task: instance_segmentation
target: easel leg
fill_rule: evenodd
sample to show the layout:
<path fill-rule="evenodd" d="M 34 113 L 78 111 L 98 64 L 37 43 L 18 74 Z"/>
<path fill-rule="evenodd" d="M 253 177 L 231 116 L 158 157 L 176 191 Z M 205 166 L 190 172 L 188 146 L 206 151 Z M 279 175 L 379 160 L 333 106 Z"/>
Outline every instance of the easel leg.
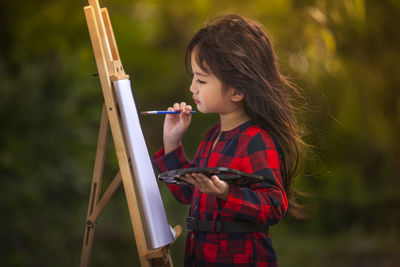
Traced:
<path fill-rule="evenodd" d="M 94 210 L 99 198 L 101 189 L 101 182 L 103 174 L 104 164 L 106 154 L 107 144 L 107 140 L 109 128 L 108 118 L 107 113 L 106 107 L 104 104 L 103 106 L 97 148 L 93 175 L 91 189 L 88 211 L 87 218 L 87 224 L 85 230 L 83 241 L 83 245 L 81 259 L 81 267 L 89 266 L 91 254 L 93 243 L 94 232 L 95 228 L 94 224 L 88 223 L 88 221 Z"/>
<path fill-rule="evenodd" d="M 108 107 L 103 106 L 102 116 L 92 183 L 81 259 L 81 267 L 85 267 L 89 266 L 93 243 L 95 224 L 96 220 L 112 195 L 120 185 L 122 180 L 126 197 L 140 262 L 142 267 L 165 266 L 172 267 L 172 262 L 169 250 L 170 244 L 158 249 L 150 250 L 147 246 L 147 238 L 145 232 L 146 228 L 141 213 L 141 204 L 138 197 L 136 196 L 135 171 L 129 161 L 128 149 L 121 119 L 117 111 L 118 104 L 113 89 L 113 81 L 129 79 L 122 67 L 122 66 L 107 10 L 105 8 L 101 9 L 97 0 L 89 0 L 89 6 L 84 7 L 85 15 L 88 27 L 105 102 Z M 105 158 L 107 136 L 108 132 L 110 126 L 113 137 L 119 167 L 119 171 L 100 200 L 101 183 Z M 177 230 L 176 238 L 179 235 Z"/>

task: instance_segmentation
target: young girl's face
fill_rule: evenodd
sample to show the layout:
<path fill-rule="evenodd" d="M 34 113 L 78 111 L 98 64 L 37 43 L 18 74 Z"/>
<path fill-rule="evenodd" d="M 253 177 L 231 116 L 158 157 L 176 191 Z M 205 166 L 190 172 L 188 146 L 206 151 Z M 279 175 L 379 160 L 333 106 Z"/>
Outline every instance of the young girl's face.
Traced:
<path fill-rule="evenodd" d="M 217 113 L 222 114 L 231 112 L 233 105 L 228 93 L 229 87 L 227 93 L 223 89 L 223 84 L 210 70 L 207 72 L 203 71 L 200 66 L 196 63 L 195 50 L 191 56 L 191 65 L 193 74 L 192 83 L 189 90 L 193 93 L 193 99 L 196 105 L 198 110 L 203 113 Z"/>

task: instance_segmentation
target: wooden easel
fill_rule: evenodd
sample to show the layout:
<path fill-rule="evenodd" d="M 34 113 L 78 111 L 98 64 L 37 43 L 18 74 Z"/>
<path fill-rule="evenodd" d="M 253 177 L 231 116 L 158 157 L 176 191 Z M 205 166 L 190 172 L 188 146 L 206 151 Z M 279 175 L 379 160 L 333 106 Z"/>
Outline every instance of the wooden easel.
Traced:
<path fill-rule="evenodd" d="M 91 188 L 90 197 L 81 258 L 81 267 L 89 266 L 93 243 L 95 223 L 100 214 L 122 182 L 125 191 L 127 202 L 141 266 L 173 266 L 169 248 L 171 244 L 165 246 L 157 249 L 148 249 L 144 226 L 140 211 L 140 202 L 136 195 L 132 168 L 124 135 L 122 125 L 121 118 L 118 112 L 118 105 L 116 100 L 112 82 L 129 78 L 122 66 L 109 17 L 106 7 L 101 9 L 97 0 L 89 0 L 89 4 L 84 9 L 97 67 L 105 103 L 103 106 L 95 161 Z M 111 130 L 120 169 L 107 189 L 100 199 L 101 183 L 107 147 L 107 136 L 110 127 Z M 181 228 L 179 225 L 175 227 L 175 241 L 181 232 Z"/>

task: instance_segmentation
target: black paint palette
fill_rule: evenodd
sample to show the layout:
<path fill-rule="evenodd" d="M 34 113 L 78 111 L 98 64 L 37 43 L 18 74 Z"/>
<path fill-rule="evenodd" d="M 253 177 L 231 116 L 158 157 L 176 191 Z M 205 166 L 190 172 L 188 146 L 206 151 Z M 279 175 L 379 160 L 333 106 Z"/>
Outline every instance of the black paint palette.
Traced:
<path fill-rule="evenodd" d="M 218 178 L 232 184 L 232 183 L 237 184 L 243 186 L 247 186 L 253 183 L 258 183 L 263 181 L 263 177 L 259 175 L 245 173 L 237 170 L 224 167 L 217 167 L 213 168 L 195 168 L 177 169 L 164 172 L 158 175 L 158 179 L 163 182 L 171 184 L 184 185 L 190 185 L 179 177 L 184 176 L 189 173 L 201 173 L 209 177 L 217 174 Z"/>

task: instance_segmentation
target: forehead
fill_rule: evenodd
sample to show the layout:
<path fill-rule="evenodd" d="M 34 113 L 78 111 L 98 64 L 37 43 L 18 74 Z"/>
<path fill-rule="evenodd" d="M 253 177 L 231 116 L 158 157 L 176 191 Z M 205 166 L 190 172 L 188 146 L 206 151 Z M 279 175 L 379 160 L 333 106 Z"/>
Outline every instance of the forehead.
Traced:
<path fill-rule="evenodd" d="M 198 49 L 196 48 L 194 48 L 191 53 L 191 62 L 192 70 L 197 72 L 201 72 L 209 74 L 212 74 L 212 72 L 209 67 L 206 61 L 202 60 L 204 61 L 200 62 L 198 51 Z"/>

